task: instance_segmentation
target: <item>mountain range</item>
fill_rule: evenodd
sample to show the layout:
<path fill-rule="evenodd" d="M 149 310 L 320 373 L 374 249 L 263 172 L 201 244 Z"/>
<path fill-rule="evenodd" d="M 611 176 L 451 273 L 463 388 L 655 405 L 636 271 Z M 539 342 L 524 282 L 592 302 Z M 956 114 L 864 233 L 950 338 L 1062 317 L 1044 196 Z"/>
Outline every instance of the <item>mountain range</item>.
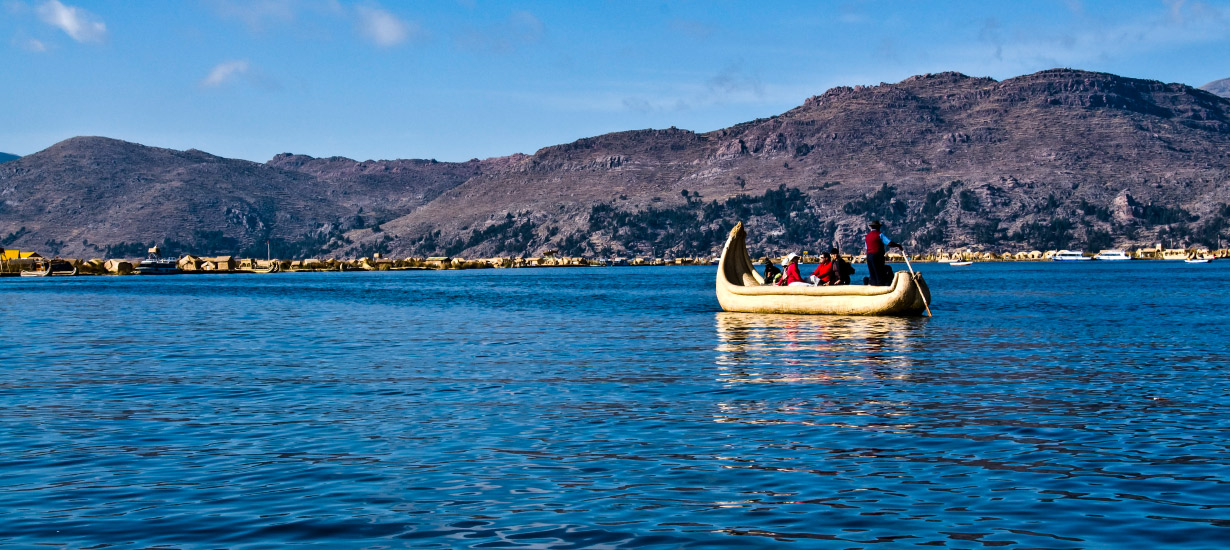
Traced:
<path fill-rule="evenodd" d="M 263 163 L 221 158 L 197 150 L 174 151 L 97 137 L 76 137 L 0 166 L 0 243 L 8 247 L 85 257 L 138 255 L 154 242 L 174 253 L 264 255 L 267 244 L 278 257 L 393 255 L 516 256 L 546 253 L 595 256 L 703 256 L 715 254 L 735 221 L 746 222 L 753 252 L 771 254 L 839 245 L 855 251 L 868 219 L 883 219 L 888 233 L 915 251 L 937 247 L 1006 250 L 1152 245 L 1213 246 L 1230 233 L 1230 100 L 1191 86 L 1068 69 L 1055 69 L 999 81 L 953 73 L 918 75 L 896 83 L 831 89 L 782 114 L 704 133 L 674 128 L 616 132 L 544 148 L 534 153 L 456 163 L 416 160 L 362 161 L 283 154 Z"/>
<path fill-rule="evenodd" d="M 0 163 L 6 162 L 20 158 L 18 155 L 14 155 L 0 152 Z"/>
<path fill-rule="evenodd" d="M 1230 97 L 1230 78 L 1220 79 L 1206 84 L 1200 87 L 1203 90 L 1213 93 L 1222 97 Z"/>

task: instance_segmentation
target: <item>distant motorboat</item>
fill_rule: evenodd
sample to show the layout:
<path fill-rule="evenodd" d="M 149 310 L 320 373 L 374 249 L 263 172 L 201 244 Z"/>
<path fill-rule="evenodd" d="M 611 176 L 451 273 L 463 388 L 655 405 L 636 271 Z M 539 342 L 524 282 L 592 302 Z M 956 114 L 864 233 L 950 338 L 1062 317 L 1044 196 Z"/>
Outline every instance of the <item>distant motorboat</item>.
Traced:
<path fill-rule="evenodd" d="M 1111 261 L 1117 261 L 1132 260 L 1131 256 L 1127 255 L 1123 250 L 1118 250 L 1112 249 L 1110 250 L 1103 250 L 1094 256 L 1094 260 Z"/>
<path fill-rule="evenodd" d="M 149 254 L 147 258 L 139 262 L 135 270 L 139 274 L 147 275 L 176 274 L 181 272 L 176 259 L 160 257 L 160 252 L 159 247 L 155 247 L 149 249 Z"/>
<path fill-rule="evenodd" d="M 1066 250 L 1061 250 L 1052 256 L 1052 261 L 1087 261 L 1092 258 L 1084 256 L 1082 252 Z"/>
<path fill-rule="evenodd" d="M 167 258 L 150 258 L 141 261 L 135 269 L 138 274 L 172 274 L 181 273 L 176 260 Z"/>
<path fill-rule="evenodd" d="M 973 261 L 957 261 L 955 262 L 949 262 L 949 265 L 954 267 L 967 266 L 972 265 Z"/>
<path fill-rule="evenodd" d="M 1190 258 L 1185 260 L 1185 263 L 1208 263 L 1212 260 L 1209 258 Z"/>

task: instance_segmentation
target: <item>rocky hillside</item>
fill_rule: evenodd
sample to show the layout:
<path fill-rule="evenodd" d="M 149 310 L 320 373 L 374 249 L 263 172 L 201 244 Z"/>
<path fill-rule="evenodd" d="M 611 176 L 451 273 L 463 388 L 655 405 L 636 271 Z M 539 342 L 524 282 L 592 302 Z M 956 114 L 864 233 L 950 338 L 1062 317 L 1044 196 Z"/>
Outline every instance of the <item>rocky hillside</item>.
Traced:
<path fill-rule="evenodd" d="M 1100 248 L 1140 244 L 1215 245 L 1219 234 L 1230 236 L 1230 100 L 1189 86 L 1063 69 L 998 81 L 952 73 L 920 75 L 895 84 L 829 90 L 780 115 L 702 134 L 680 129 L 626 131 L 588 138 L 523 155 L 462 163 L 413 160 L 372 161 L 280 155 L 264 165 L 221 158 L 196 151 L 178 152 L 95 138 L 77 138 L 0 166 L 0 241 L 7 245 L 83 256 L 167 238 L 198 253 L 243 252 L 271 240 L 281 256 L 326 255 L 536 255 L 551 249 L 582 256 L 714 255 L 734 221 L 746 221 L 754 252 L 775 253 L 837 244 L 853 251 L 867 219 L 885 219 L 889 233 L 917 250 L 938 247 L 988 249 Z"/>
<path fill-rule="evenodd" d="M 405 160 L 357 161 L 342 157 L 318 158 L 287 153 L 276 156 L 266 164 L 273 167 L 309 175 L 326 184 L 329 200 L 364 212 L 365 224 L 377 224 L 387 219 L 401 216 L 433 200 L 443 192 L 481 173 L 484 166 L 491 167 L 496 161 L 481 162 L 476 160 L 464 163 L 441 163 L 434 160 Z"/>
<path fill-rule="evenodd" d="M 384 224 L 385 235 L 356 235 L 357 242 L 376 242 L 396 253 L 484 255 L 557 249 L 570 254 L 617 255 L 713 254 L 734 221 L 746 220 L 756 249 L 772 252 L 834 244 L 853 249 L 867 219 L 884 218 L 891 233 L 917 249 L 934 247 L 1019 248 L 1083 247 L 1092 249 L 1132 243 L 1213 244 L 1230 216 L 1230 101 L 1191 87 L 1073 70 L 1052 70 L 999 82 L 952 73 L 916 76 L 894 85 L 832 89 L 781 115 L 703 134 L 674 129 L 614 133 L 541 150 L 504 172 L 476 177 L 406 217 Z"/>
<path fill-rule="evenodd" d="M 340 158 L 322 159 L 281 154 L 268 164 L 222 158 L 196 150 L 175 151 L 98 137 L 83 137 L 67 140 L 35 154 L 0 165 L 0 242 L 9 247 L 75 256 L 143 256 L 149 244 L 160 243 L 171 253 L 220 253 L 264 256 L 267 240 L 278 255 L 299 257 L 329 252 L 349 244 L 344 232 L 376 226 L 384 219 L 401 216 L 476 174 L 479 163 L 454 164 L 426 161 L 358 162 Z"/>
<path fill-rule="evenodd" d="M 1230 98 L 1230 78 L 1227 78 L 1214 81 L 1201 86 L 1200 89 L 1204 90 L 1222 97 Z"/>

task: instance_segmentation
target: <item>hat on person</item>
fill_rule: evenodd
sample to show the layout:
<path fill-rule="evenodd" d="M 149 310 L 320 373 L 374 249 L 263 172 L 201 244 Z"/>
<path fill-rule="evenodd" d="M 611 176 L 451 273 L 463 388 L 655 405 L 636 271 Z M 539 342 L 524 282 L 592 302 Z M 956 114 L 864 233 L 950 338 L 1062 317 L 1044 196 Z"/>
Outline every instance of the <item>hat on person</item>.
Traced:
<path fill-rule="evenodd" d="M 787 255 L 783 260 L 783 264 L 790 264 L 795 258 L 799 258 L 797 254 L 792 252 Z"/>
<path fill-rule="evenodd" d="M 878 220 L 873 220 L 870 224 L 870 228 L 875 229 L 879 229 L 881 226 L 881 222 Z"/>

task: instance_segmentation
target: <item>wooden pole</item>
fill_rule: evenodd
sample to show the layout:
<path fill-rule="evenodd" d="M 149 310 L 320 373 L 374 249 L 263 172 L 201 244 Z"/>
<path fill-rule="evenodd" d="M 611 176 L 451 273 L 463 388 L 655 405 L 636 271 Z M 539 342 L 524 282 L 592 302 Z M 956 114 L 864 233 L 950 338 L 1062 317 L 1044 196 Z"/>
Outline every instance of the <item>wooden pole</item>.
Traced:
<path fill-rule="evenodd" d="M 913 270 L 909 260 L 908 254 L 902 247 L 902 254 L 907 264 L 907 267 L 911 274 L 912 278 L 916 278 L 916 274 Z M 929 308 L 929 304 L 925 295 L 919 287 L 919 293 L 924 303 L 928 316 L 929 317 L 933 316 Z M 917 282 L 915 282 L 915 283 L 917 287 Z"/>

